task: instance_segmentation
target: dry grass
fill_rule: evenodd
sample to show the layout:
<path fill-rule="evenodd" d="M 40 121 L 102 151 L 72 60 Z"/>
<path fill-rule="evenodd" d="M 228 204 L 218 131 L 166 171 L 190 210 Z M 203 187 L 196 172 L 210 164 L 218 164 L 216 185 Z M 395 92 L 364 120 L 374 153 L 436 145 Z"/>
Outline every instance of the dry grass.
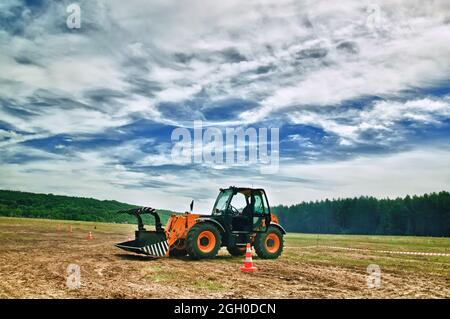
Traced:
<path fill-rule="evenodd" d="M 254 262 L 259 271 L 254 274 L 244 274 L 238 270 L 243 261 L 241 257 L 230 257 L 223 248 L 215 260 L 194 261 L 184 258 L 180 259 L 170 258 L 155 259 L 126 253 L 114 247 L 114 243 L 126 240 L 128 236 L 133 236 L 134 225 L 28 219 L 0 218 L 0 298 L 209 298 L 213 297 L 222 298 L 450 298 L 450 257 L 392 255 L 373 252 L 341 251 L 324 248 L 319 246 L 335 246 L 374 249 L 449 252 L 450 238 L 432 238 L 381 236 L 347 236 L 290 234 L 286 237 L 285 252 L 278 260 L 261 260 L 255 257 Z M 74 263 L 81 266 L 81 289 L 69 290 L 66 286 L 67 266 Z M 382 271 L 382 286 L 377 289 L 368 289 L 366 267 L 372 263 L 378 264 Z M 93 234 L 94 240 L 85 239 L 90 230 Z M 73 233 L 67 232 L 71 224 Z"/>

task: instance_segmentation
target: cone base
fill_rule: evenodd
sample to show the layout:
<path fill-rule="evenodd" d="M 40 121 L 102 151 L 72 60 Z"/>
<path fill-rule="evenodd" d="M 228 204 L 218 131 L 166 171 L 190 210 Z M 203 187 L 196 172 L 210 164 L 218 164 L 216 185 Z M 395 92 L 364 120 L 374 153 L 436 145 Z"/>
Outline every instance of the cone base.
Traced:
<path fill-rule="evenodd" d="M 256 271 L 257 269 L 257 268 L 253 266 L 252 267 L 248 267 L 242 266 L 244 267 L 240 267 L 240 270 L 244 272 L 252 273 Z"/>

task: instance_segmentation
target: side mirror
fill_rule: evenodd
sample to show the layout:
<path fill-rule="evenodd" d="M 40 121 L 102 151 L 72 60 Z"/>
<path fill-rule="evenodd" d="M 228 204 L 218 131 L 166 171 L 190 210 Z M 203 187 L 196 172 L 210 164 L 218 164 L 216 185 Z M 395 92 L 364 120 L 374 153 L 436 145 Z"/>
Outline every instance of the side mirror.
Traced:
<path fill-rule="evenodd" d="M 190 211 L 192 214 L 194 204 L 194 200 L 192 200 L 190 204 Z"/>

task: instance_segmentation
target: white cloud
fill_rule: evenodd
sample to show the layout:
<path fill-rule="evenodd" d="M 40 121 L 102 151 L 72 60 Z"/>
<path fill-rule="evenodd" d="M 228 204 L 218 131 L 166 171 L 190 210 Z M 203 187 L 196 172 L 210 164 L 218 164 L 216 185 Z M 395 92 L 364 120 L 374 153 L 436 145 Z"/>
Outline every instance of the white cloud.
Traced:
<path fill-rule="evenodd" d="M 15 132 L 10 130 L 6 130 L 0 129 L 0 141 L 1 141 L 5 139 L 13 138 L 17 137 L 18 134 Z"/>
<path fill-rule="evenodd" d="M 450 152 L 446 146 L 433 145 L 416 150 L 389 155 L 365 156 L 346 161 L 303 164 L 280 164 L 280 170 L 276 178 L 265 178 L 252 171 L 235 175 L 224 170 L 219 170 L 213 175 L 201 173 L 195 170 L 173 171 L 155 174 L 150 170 L 146 172 L 132 171 L 105 156 L 110 150 L 102 150 L 78 153 L 71 157 L 52 155 L 44 160 L 20 164 L 1 164 L 0 169 L 2 180 L 2 188 L 16 189 L 38 192 L 51 192 L 71 195 L 96 197 L 102 199 L 114 199 L 132 203 L 182 211 L 186 209 L 191 198 L 196 199 L 196 211 L 206 213 L 210 211 L 219 188 L 234 185 L 266 188 L 271 204 L 292 204 L 310 200 L 367 195 L 382 197 L 391 197 L 445 190 L 450 183 Z M 153 183 L 171 183 L 161 188 L 147 186 Z M 45 156 L 45 152 L 36 151 L 35 155 Z M 198 180 L 202 183 L 192 183 Z M 190 193 L 185 193 L 188 188 Z"/>
<path fill-rule="evenodd" d="M 17 129 L 23 131 L 37 133 L 37 134 L 27 136 L 30 138 L 39 138 L 42 134 L 53 135 L 67 133 L 90 133 L 101 132 L 107 128 L 114 127 L 126 124 L 127 120 L 123 118 L 114 118 L 114 116 L 94 110 L 84 109 L 80 108 L 65 110 L 66 109 L 43 108 L 33 116 L 31 121 L 26 118 L 15 117 L 5 112 L 0 109 L 0 116 L 11 124 Z"/>
<path fill-rule="evenodd" d="M 439 119 L 444 119 L 450 117 L 450 95 L 441 99 L 433 99 L 429 98 L 410 100 L 403 103 L 402 102 L 382 101 L 376 103 L 372 109 L 365 110 L 361 112 L 362 121 L 368 123 L 367 125 L 373 127 L 387 127 L 397 121 L 404 120 L 411 120 L 422 124 L 439 123 Z"/>
<path fill-rule="evenodd" d="M 5 100 L 0 107 L 0 120 L 22 133 L 6 130 L 0 130 L 1 155 L 9 158 L 25 154 L 46 159 L 14 164 L 5 160 L 0 167 L 1 187 L 107 198 L 174 209 L 183 209 L 190 199 L 185 189 L 191 189 L 193 197 L 206 194 L 197 207 L 208 212 L 217 189 L 225 185 L 262 186 L 269 190 L 272 203 L 292 203 L 310 199 L 361 194 L 390 196 L 444 189 L 449 181 L 449 152 L 437 148 L 423 149 L 387 156 L 371 156 L 342 162 L 286 165 L 278 177 L 268 180 L 249 171 L 239 174 L 223 168 L 218 174 L 211 167 L 173 172 L 159 172 L 156 167 L 171 163 L 169 145 L 150 140 L 156 152 L 148 154 L 140 150 L 141 141 L 130 141 L 116 147 L 75 152 L 69 147 L 55 146 L 68 155 L 56 155 L 18 144 L 27 140 L 62 134 L 97 133 L 129 123 L 137 118 L 146 118 L 163 123 L 186 125 L 188 119 L 162 112 L 157 106 L 162 102 L 179 102 L 188 114 L 203 115 L 202 103 L 182 103 L 200 96 L 208 102 L 237 98 L 254 101 L 262 107 L 238 110 L 238 118 L 210 120 L 204 125 L 234 125 L 276 119 L 286 112 L 293 123 L 317 126 L 340 137 L 341 146 L 364 141 L 363 134 L 368 131 L 389 132 L 390 136 L 402 138 L 402 128 L 396 125 L 403 120 L 409 120 L 419 125 L 432 123 L 437 126 L 450 116 L 448 97 L 405 96 L 405 90 L 438 86 L 450 78 L 450 3 L 444 0 L 425 4 L 421 1 L 379 0 L 380 20 L 371 20 L 370 1 L 326 1 L 306 0 L 222 1 L 132 0 L 131 1 L 80 1 L 83 23 L 80 32 L 60 29 L 66 19 L 65 3 L 50 2 L 37 18 L 24 8 L 16 27 L 20 32 L 0 31 L 0 99 Z M 366 96 L 378 96 L 382 100 L 359 110 L 341 108 L 348 101 Z M 0 15 L 11 17 L 16 1 L 1 2 Z M 106 102 L 99 102 L 89 96 L 92 91 L 111 92 Z M 38 102 L 49 96 L 57 103 L 41 108 Z M 291 176 L 305 177 L 318 183 L 288 181 Z M 7 107 L 32 113 L 26 118 L 9 111 Z M 310 142 L 293 133 L 291 140 L 310 146 Z M 160 189 L 142 186 L 153 181 L 162 185 Z M 120 163 L 128 161 L 135 163 L 133 168 Z M 311 149 L 310 156 L 321 156 Z M 147 171 L 142 168 L 149 165 L 154 166 Z"/>
<path fill-rule="evenodd" d="M 309 125 L 322 128 L 325 131 L 335 134 L 341 138 L 341 145 L 349 145 L 355 142 L 364 142 L 363 134 L 369 131 L 377 131 L 383 136 L 395 132 L 395 138 L 399 139 L 404 138 L 403 133 L 406 128 L 397 124 L 402 121 L 410 121 L 419 126 L 430 124 L 441 125 L 442 121 L 450 117 L 450 96 L 439 98 L 425 98 L 409 100 L 403 102 L 390 100 L 379 101 L 370 106 L 360 110 L 351 109 L 346 111 L 330 110 L 328 112 L 300 111 L 296 111 L 289 114 L 289 117 L 293 123 Z M 386 143 L 390 140 L 386 138 Z"/>
<path fill-rule="evenodd" d="M 447 145 L 433 145 L 415 150 L 390 155 L 362 156 L 346 161 L 304 164 L 298 164 L 280 165 L 280 175 L 296 176 L 319 181 L 318 187 L 312 187 L 308 184 L 283 183 L 282 190 L 272 183 L 266 182 L 265 186 L 272 192 L 273 203 L 293 204 L 305 201 L 329 198 L 342 198 L 366 195 L 380 197 L 390 197 L 405 196 L 409 194 L 421 194 L 443 190 L 447 190 L 450 183 L 450 152 Z"/>
<path fill-rule="evenodd" d="M 97 87 L 125 92 L 133 88 L 128 79 L 138 77 L 143 80 L 156 82 L 161 89 L 152 97 L 144 96 L 152 107 L 162 101 L 170 102 L 187 100 L 202 92 L 216 100 L 233 97 L 253 100 L 260 103 L 262 107 L 242 112 L 239 119 L 241 123 L 258 121 L 287 107 L 324 106 L 367 95 L 392 96 L 405 89 L 434 85 L 447 78 L 450 70 L 450 27 L 445 22 L 450 13 L 447 1 L 435 1 L 428 6 L 419 1 L 377 1 L 380 11 L 381 33 L 369 27 L 371 2 L 343 1 L 336 3 L 309 1 L 229 1 L 220 3 L 197 0 L 187 3 L 176 1 L 142 1 L 134 0 L 126 5 L 121 1 L 81 1 L 85 33 L 63 32 L 56 27 L 64 8 L 64 4 L 51 4 L 38 19 L 26 18 L 25 36 L 11 36 L 2 32 L 0 43 L 5 48 L 0 55 L 3 82 L 0 88 L 0 95 L 17 99 L 30 97 L 40 88 L 83 101 L 82 94 Z M 22 53 L 29 57 L 37 64 L 20 64 L 12 59 Z M 227 50 L 242 55 L 246 60 L 236 62 L 226 55 Z M 259 67 L 272 67 L 268 74 L 255 74 Z M 179 63 L 175 58 L 176 54 L 186 54 L 186 63 Z M 118 112 L 121 116 L 133 111 L 124 107 Z M 315 51 L 319 50 L 319 57 L 309 56 Z"/>

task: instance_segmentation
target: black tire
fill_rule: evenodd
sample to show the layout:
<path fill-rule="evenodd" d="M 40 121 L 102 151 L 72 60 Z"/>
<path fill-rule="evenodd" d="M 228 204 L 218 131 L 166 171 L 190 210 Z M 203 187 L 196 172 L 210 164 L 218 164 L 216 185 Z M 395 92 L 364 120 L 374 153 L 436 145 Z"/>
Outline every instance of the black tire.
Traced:
<path fill-rule="evenodd" d="M 246 251 L 246 247 L 244 246 L 241 247 L 237 246 L 231 246 L 227 247 L 227 249 L 230 254 L 230 255 L 235 256 L 244 256 Z"/>
<path fill-rule="evenodd" d="M 169 256 L 176 257 L 182 257 L 187 255 L 187 252 L 185 243 L 183 240 L 182 242 L 178 241 L 174 248 L 172 248 L 169 252 Z"/>
<path fill-rule="evenodd" d="M 218 229 L 213 225 L 209 223 L 198 223 L 191 227 L 187 235 L 186 248 L 188 254 L 191 258 L 196 259 L 201 259 L 212 258 L 216 256 L 221 246 L 221 235 Z M 209 233 L 207 234 L 215 237 L 211 241 L 211 249 L 206 251 L 206 250 L 201 248 L 198 244 L 199 240 L 199 236 L 205 232 Z M 206 238 L 205 246 L 210 245 L 210 241 L 205 237 L 200 238 L 200 242 Z"/>
<path fill-rule="evenodd" d="M 274 259 L 278 258 L 281 254 L 283 250 L 284 244 L 284 240 L 283 235 L 279 228 L 270 225 L 266 233 L 258 233 L 255 238 L 254 247 L 257 254 L 259 258 L 266 259 Z M 271 246 L 271 243 L 276 246 L 276 242 L 272 239 L 271 240 L 272 236 L 278 236 L 278 246 L 276 250 L 274 250 L 275 246 Z"/>
<path fill-rule="evenodd" d="M 183 257 L 187 255 L 187 251 L 186 250 L 182 250 L 174 249 L 169 252 L 169 256 L 174 257 Z"/>

